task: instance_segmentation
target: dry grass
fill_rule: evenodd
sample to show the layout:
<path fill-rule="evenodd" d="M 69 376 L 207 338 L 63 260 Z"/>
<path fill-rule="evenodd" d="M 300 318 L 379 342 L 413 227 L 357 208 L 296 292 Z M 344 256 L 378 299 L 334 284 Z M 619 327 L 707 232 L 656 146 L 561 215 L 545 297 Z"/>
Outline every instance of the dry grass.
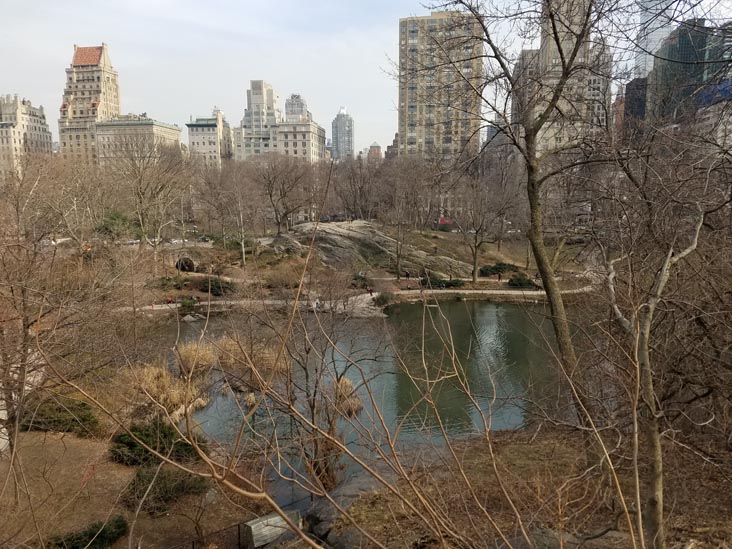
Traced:
<path fill-rule="evenodd" d="M 266 286 L 271 289 L 293 289 L 298 287 L 304 266 L 304 261 L 300 258 L 293 258 L 268 267 L 268 271 L 264 274 L 264 278 Z"/>
<path fill-rule="evenodd" d="M 247 351 L 244 350 L 244 343 L 227 335 L 215 341 L 214 347 L 217 352 L 219 362 L 224 370 L 248 374 L 254 369 L 261 374 L 273 371 L 278 374 L 286 373 L 291 366 L 289 360 L 283 356 L 277 359 L 278 349 L 262 344 L 247 345 Z"/>
<path fill-rule="evenodd" d="M 131 521 L 131 513 L 117 500 L 134 475 L 136 469 L 111 462 L 108 458 L 107 442 L 80 438 L 67 434 L 31 432 L 20 435 L 19 456 L 23 474 L 19 476 L 21 487 L 20 502 L 14 500 L 15 485 L 11 475 L 8 486 L 0 498 L 0 548 L 39 547 L 38 535 L 45 539 L 51 536 L 79 530 L 93 522 L 106 520 L 110 515 L 121 514 Z M 196 538 L 196 532 L 191 518 L 200 512 L 201 525 L 205 533 L 214 532 L 265 513 L 260 504 L 226 493 L 214 485 L 209 496 L 186 496 L 175 502 L 164 516 L 155 517 L 141 513 L 136 526 L 134 547 L 141 541 L 141 547 L 159 549 L 175 546 Z M 8 460 L 3 458 L 0 462 L 0 480 L 4 482 L 9 473 Z M 128 548 L 128 542 L 126 537 L 114 544 L 115 548 Z M 249 474 L 248 470 L 242 470 L 242 474 Z"/>
<path fill-rule="evenodd" d="M 583 476 L 584 462 L 581 441 L 569 435 L 547 433 L 532 438 L 528 432 L 493 433 L 496 465 L 507 490 L 529 529 L 546 528 L 582 534 L 600 531 L 616 521 L 617 502 L 613 505 L 614 491 L 603 476 Z M 692 547 L 699 549 L 723 548 L 732 537 L 729 511 L 732 507 L 732 493 L 729 489 L 726 470 L 709 466 L 682 449 L 668 445 L 665 457 L 668 543 L 671 548 Z M 476 520 L 481 514 L 457 471 L 454 461 L 438 448 L 433 452 L 424 452 L 423 458 L 430 461 L 416 465 L 410 477 L 424 495 L 451 521 L 457 531 L 492 546 L 498 535 L 484 520 Z M 398 539 L 426 548 L 438 547 L 425 525 L 386 489 L 363 495 L 349 511 L 355 520 L 389 547 L 389 540 Z M 481 502 L 504 532 L 511 536 L 516 535 L 516 519 L 494 476 L 493 463 L 485 440 L 476 439 L 453 443 L 457 458 Z M 632 478 L 629 470 L 621 469 L 620 474 L 626 497 L 632 497 Z M 629 545 L 616 538 L 615 545 L 603 545 L 604 538 L 591 547 L 625 547 Z M 412 499 L 412 493 L 406 482 L 398 482 L 407 498 Z M 349 522 L 340 518 L 335 530 L 349 528 Z M 627 530 L 622 520 L 618 524 L 621 532 Z"/>
<path fill-rule="evenodd" d="M 144 392 L 153 400 L 161 406 L 170 414 L 178 413 L 183 407 L 189 407 L 195 402 L 199 402 L 205 391 L 201 383 L 189 383 L 174 375 L 167 367 L 164 361 L 160 360 L 134 369 L 132 374 L 135 381 Z"/>
<path fill-rule="evenodd" d="M 359 396 L 355 394 L 353 383 L 347 377 L 340 377 L 335 386 L 335 401 L 337 409 L 344 415 L 347 417 L 352 417 L 362 410 L 363 405 Z"/>
<path fill-rule="evenodd" d="M 214 345 L 197 341 L 194 341 L 177 345 L 176 353 L 182 374 L 187 377 L 192 375 L 196 378 L 204 378 L 217 363 L 218 357 L 217 349 Z"/>

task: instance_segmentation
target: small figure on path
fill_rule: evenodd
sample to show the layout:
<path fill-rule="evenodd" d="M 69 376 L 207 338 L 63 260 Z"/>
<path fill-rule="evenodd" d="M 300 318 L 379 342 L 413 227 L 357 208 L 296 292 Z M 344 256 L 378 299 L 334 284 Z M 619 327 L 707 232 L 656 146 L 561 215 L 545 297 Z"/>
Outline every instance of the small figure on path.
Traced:
<path fill-rule="evenodd" d="M 368 288 L 367 286 L 367 291 L 369 294 L 369 296 L 373 296 L 373 289 L 369 286 Z"/>
<path fill-rule="evenodd" d="M 502 280 L 502 273 L 500 272 L 498 272 L 497 277 L 498 281 L 501 282 Z"/>

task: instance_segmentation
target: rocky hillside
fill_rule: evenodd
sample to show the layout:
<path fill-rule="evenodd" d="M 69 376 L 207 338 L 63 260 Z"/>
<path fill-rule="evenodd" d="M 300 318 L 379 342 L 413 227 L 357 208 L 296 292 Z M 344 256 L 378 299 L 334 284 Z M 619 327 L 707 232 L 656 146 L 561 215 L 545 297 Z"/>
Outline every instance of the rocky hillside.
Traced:
<path fill-rule="evenodd" d="M 351 223 L 325 223 L 319 225 L 316 246 L 324 263 L 334 267 L 361 265 L 365 268 L 382 268 L 386 270 L 393 270 L 396 263 L 396 243 L 394 239 L 384 234 L 373 224 L 363 221 L 355 221 Z M 465 277 L 470 275 L 471 267 L 467 263 L 442 256 L 436 256 L 411 246 L 405 246 L 401 264 L 403 270 L 408 270 L 416 275 L 423 267 L 445 276 Z M 312 234 L 313 224 L 308 223 L 296 226 L 291 237 L 302 245 L 307 245 Z M 287 247 L 282 241 L 283 248 Z"/>

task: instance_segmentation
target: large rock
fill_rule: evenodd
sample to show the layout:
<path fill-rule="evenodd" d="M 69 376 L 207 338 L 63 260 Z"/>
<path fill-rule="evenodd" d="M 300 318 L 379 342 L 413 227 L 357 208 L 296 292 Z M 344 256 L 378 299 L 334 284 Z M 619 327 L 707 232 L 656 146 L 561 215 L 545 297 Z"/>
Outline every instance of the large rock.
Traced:
<path fill-rule="evenodd" d="M 386 269 L 391 268 L 396 264 L 396 240 L 384 234 L 369 223 L 359 222 L 351 224 L 320 224 L 315 243 L 323 262 L 334 267 L 350 266 L 356 264 L 365 264 Z M 446 278 L 450 275 L 457 277 L 469 276 L 472 267 L 464 262 L 455 260 L 448 257 L 431 254 L 408 245 L 403 248 L 401 260 L 401 269 L 410 271 L 415 275 L 425 267 L 431 271 L 442 275 Z M 312 224 L 304 224 L 296 227 L 295 235 L 304 240 L 311 235 Z"/>
<path fill-rule="evenodd" d="M 358 548 L 365 539 L 358 529 L 351 527 L 346 527 L 338 531 L 334 531 L 333 527 L 342 514 L 325 498 L 321 498 L 313 504 L 304 517 L 310 531 L 319 539 L 335 549 Z M 331 498 L 343 509 L 347 509 L 352 505 L 363 495 L 384 488 L 375 478 L 368 474 L 364 473 L 345 481 L 330 493 Z"/>

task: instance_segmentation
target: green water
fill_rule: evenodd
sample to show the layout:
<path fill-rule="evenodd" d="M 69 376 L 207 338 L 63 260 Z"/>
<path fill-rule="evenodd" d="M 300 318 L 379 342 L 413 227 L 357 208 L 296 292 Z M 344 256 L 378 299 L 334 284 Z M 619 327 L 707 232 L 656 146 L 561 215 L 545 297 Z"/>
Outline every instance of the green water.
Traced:
<path fill-rule="evenodd" d="M 449 301 L 437 307 L 425 307 L 421 304 L 400 304 L 389 309 L 388 318 L 345 323 L 339 329 L 337 343 L 339 351 L 357 361 L 359 365 L 347 367 L 347 362 L 338 352 L 330 350 L 333 371 L 346 370 L 364 404 L 364 411 L 351 424 L 344 420 L 341 433 L 346 440 L 353 441 L 364 435 L 379 439 L 385 436 L 380 416 L 391 435 L 398 434 L 400 440 L 431 439 L 447 436 L 467 436 L 489 428 L 495 430 L 514 429 L 522 425 L 539 403 L 543 405 L 556 400 L 557 384 L 550 365 L 550 356 L 545 338 L 552 330 L 542 307 L 472 301 L 465 302 Z M 236 396 L 217 392 L 209 406 L 195 416 L 209 436 L 218 440 L 226 440 L 238 427 L 242 413 Z M 207 329 L 221 331 L 223 322 L 214 319 Z M 191 337 L 196 334 L 196 325 L 189 327 Z M 227 319 L 227 327 L 236 324 Z"/>

